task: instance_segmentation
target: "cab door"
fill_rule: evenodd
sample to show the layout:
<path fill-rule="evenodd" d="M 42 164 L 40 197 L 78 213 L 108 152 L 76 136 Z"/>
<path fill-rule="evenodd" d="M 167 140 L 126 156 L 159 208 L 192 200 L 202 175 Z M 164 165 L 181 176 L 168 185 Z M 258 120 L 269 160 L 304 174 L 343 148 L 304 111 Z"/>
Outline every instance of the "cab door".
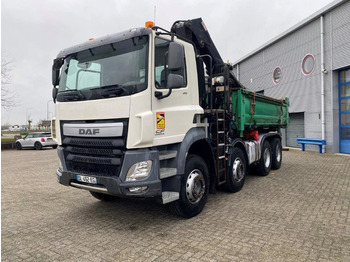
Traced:
<path fill-rule="evenodd" d="M 193 104 L 192 94 L 192 90 L 196 86 L 190 86 L 189 75 L 187 68 L 186 51 L 183 45 L 177 43 L 177 48 L 182 48 L 181 57 L 176 57 L 181 60 L 181 66 L 176 69 L 169 67 L 169 59 L 177 59 L 171 56 L 170 58 L 169 48 L 172 42 L 168 39 L 157 37 L 155 39 L 154 66 L 154 81 L 152 89 L 152 112 L 155 120 L 154 133 L 154 145 L 160 145 L 181 142 L 187 132 L 193 125 L 193 120 L 196 109 Z M 177 78 L 177 86 L 170 90 L 169 87 L 174 83 L 171 78 Z"/>

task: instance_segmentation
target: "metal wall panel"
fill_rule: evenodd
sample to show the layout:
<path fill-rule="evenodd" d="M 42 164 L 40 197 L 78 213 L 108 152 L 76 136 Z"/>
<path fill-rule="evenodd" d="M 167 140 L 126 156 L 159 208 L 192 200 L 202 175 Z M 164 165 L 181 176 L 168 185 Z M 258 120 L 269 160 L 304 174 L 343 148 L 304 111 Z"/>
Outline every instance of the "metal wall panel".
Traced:
<path fill-rule="evenodd" d="M 254 55 L 240 64 L 240 80 L 244 86 L 251 90 L 255 91 L 264 90 L 265 94 L 276 98 L 289 97 L 291 102 L 290 112 L 295 112 L 306 111 L 312 108 L 319 107 L 319 99 L 317 97 L 320 92 L 320 79 L 319 75 L 320 68 L 319 64 L 320 58 L 320 45 L 319 22 L 318 20 L 307 25 L 294 33 L 283 38 L 279 41 Z M 316 62 L 316 66 L 312 74 L 308 76 L 303 75 L 301 68 L 302 59 L 308 54 L 314 55 Z M 279 84 L 275 84 L 272 77 L 275 67 L 280 67 L 282 71 L 282 78 Z"/>
<path fill-rule="evenodd" d="M 332 70 L 333 66 L 332 56 L 333 52 L 333 29 L 333 14 L 334 13 L 330 12 L 324 15 L 324 40 L 325 56 L 324 54 L 325 62 L 325 68 L 328 73 L 324 74 L 325 92 L 325 138 L 327 142 L 326 148 L 326 152 L 339 152 L 339 147 L 334 145 L 334 141 L 338 141 L 337 131 L 334 130 L 337 122 L 338 116 L 333 113 L 338 111 L 337 78 L 337 74 L 333 74 Z"/>
<path fill-rule="evenodd" d="M 296 139 L 299 137 L 305 137 L 304 134 L 304 113 L 294 113 L 290 114 L 290 124 L 286 130 L 286 145 L 290 147 L 301 147 L 301 145 L 296 143 Z"/>
<path fill-rule="evenodd" d="M 315 20 L 305 24 L 297 30 L 280 38 L 272 44 L 258 51 L 239 64 L 240 80 L 248 89 L 255 91 L 264 90 L 264 94 L 272 97 L 279 98 L 286 96 L 290 98 L 290 113 L 301 112 L 305 112 L 305 136 L 312 138 L 321 138 L 321 121 L 320 119 L 321 109 L 321 34 L 320 17 Z M 344 1 L 342 4 L 330 10 L 324 14 L 324 52 L 325 66 L 328 73 L 324 74 L 325 96 L 324 104 L 325 106 L 325 128 L 327 144 L 327 152 L 336 152 L 338 149 L 338 142 L 339 138 L 335 133 L 337 130 L 338 114 L 337 81 L 334 77 L 334 70 L 350 66 L 350 1 Z M 302 73 L 301 68 L 302 60 L 306 54 L 311 54 L 315 57 L 316 65 L 314 70 L 311 75 L 306 76 Z M 276 85 L 273 81 L 272 76 L 273 72 L 276 67 L 280 67 L 282 71 L 282 80 Z"/>
<path fill-rule="evenodd" d="M 332 19 L 333 43 L 332 42 L 333 49 L 333 69 L 339 69 L 350 65 L 350 1 L 347 1 L 342 5 L 335 9 L 330 12 Z"/>

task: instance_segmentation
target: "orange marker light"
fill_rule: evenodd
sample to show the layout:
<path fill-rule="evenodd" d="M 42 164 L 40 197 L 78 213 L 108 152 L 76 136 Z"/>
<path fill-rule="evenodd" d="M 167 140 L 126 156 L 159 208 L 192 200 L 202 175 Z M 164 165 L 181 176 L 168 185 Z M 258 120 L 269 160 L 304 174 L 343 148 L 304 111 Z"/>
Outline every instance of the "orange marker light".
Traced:
<path fill-rule="evenodd" d="M 146 21 L 145 23 L 145 27 L 148 28 L 153 28 L 154 26 L 154 22 L 152 21 Z"/>
<path fill-rule="evenodd" d="M 95 39 L 93 38 L 89 38 L 89 41 L 93 41 Z"/>

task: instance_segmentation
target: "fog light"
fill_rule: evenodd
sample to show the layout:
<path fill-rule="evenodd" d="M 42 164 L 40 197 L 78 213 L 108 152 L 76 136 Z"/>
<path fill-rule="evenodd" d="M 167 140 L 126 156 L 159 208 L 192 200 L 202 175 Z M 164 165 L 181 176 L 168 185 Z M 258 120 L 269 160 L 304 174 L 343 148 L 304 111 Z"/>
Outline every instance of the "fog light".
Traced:
<path fill-rule="evenodd" d="M 152 167 L 152 161 L 150 160 L 146 161 L 139 162 L 130 167 L 130 169 L 129 169 L 126 177 L 126 181 L 137 181 L 146 179 L 149 175 Z"/>
<path fill-rule="evenodd" d="M 62 176 L 62 171 L 59 167 L 56 171 L 57 179 L 59 179 L 57 178 Z"/>
<path fill-rule="evenodd" d="M 131 193 L 140 193 L 144 192 L 149 188 L 146 186 L 144 187 L 130 187 L 129 190 Z"/>

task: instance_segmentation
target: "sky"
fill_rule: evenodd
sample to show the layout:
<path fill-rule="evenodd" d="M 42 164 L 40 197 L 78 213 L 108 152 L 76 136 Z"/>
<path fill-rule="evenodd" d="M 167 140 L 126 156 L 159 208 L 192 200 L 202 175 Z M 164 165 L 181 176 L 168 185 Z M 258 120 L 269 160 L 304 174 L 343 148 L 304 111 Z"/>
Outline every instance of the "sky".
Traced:
<path fill-rule="evenodd" d="M 55 116 L 52 98 L 51 69 L 53 60 L 60 50 L 86 41 L 92 37 L 96 38 L 132 28 L 144 26 L 145 21 L 155 20 L 156 25 L 169 30 L 174 21 L 202 17 L 215 44 L 224 61 L 234 62 L 256 49 L 333 1 L 331 0 L 179 0 L 173 1 L 165 0 L 19 0 L 1 0 L 1 48 L 2 58 L 12 62 L 11 81 L 9 88 L 16 96 L 18 106 L 9 110 L 1 109 L 1 124 L 22 125 L 30 118 L 35 125 L 41 120 Z"/>

